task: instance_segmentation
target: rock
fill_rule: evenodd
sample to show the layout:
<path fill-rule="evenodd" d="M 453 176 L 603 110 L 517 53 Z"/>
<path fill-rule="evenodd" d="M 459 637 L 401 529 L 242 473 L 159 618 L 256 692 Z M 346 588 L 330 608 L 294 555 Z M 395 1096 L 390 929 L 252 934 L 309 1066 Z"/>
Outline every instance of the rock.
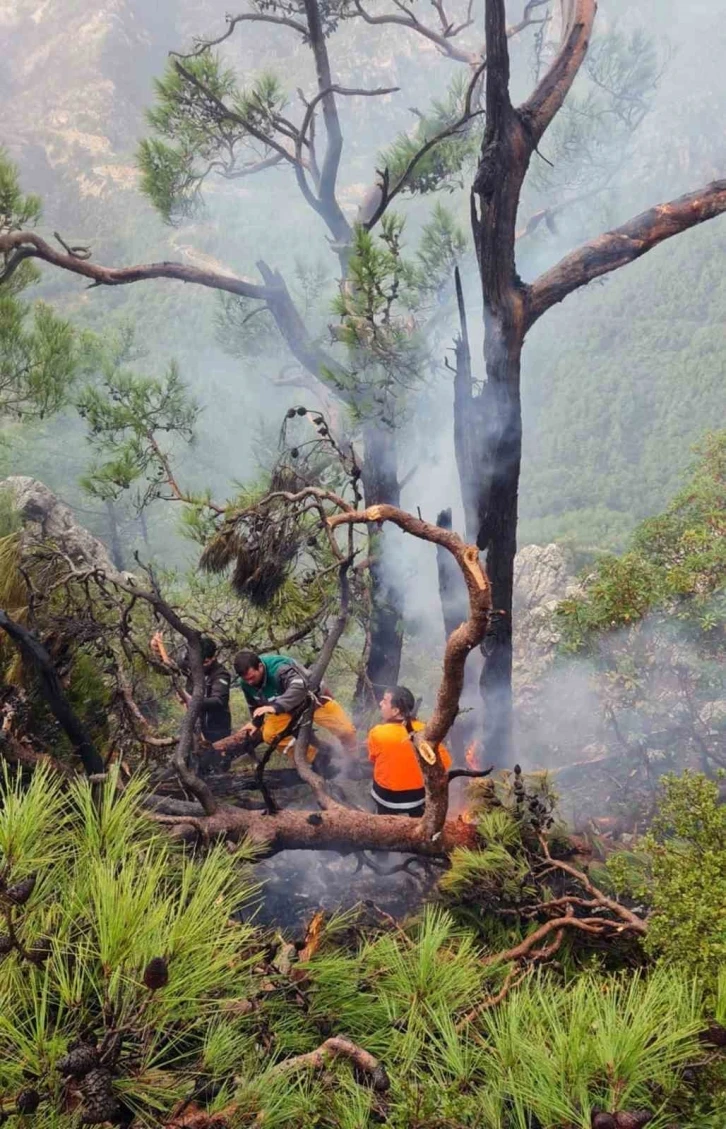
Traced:
<path fill-rule="evenodd" d="M 520 684 L 539 678 L 552 662 L 561 633 L 553 615 L 559 602 L 577 593 L 574 562 L 570 554 L 560 545 L 550 544 L 545 546 L 529 545 L 520 550 L 515 561 L 514 591 L 513 595 L 514 619 L 515 677 Z"/>
<path fill-rule="evenodd" d="M 9 492 L 23 524 L 23 541 L 28 550 L 41 542 L 54 544 L 71 559 L 74 565 L 81 569 L 100 569 L 110 578 L 127 578 L 130 574 L 122 574 L 115 568 L 103 543 L 79 524 L 69 506 L 59 500 L 42 482 L 26 476 L 12 476 L 0 481 L 0 488 Z"/>

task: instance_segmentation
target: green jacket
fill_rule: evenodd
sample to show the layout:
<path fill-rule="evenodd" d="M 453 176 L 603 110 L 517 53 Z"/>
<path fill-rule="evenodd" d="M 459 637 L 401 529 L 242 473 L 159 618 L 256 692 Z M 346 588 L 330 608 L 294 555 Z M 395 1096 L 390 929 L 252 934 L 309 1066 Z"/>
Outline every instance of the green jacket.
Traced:
<path fill-rule="evenodd" d="M 239 684 L 245 696 L 251 712 L 260 705 L 272 705 L 277 713 L 290 713 L 299 708 L 306 700 L 309 690 L 309 674 L 302 666 L 287 656 L 272 654 L 259 656 L 266 672 L 261 686 L 252 686 L 240 679 Z"/>

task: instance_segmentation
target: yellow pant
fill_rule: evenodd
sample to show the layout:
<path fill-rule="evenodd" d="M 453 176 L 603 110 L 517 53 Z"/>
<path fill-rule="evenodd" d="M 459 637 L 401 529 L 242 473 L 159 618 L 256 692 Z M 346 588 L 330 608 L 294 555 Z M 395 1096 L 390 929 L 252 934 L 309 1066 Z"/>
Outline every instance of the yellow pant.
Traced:
<path fill-rule="evenodd" d="M 333 699 L 323 702 L 313 715 L 314 724 L 326 730 L 339 740 L 346 751 L 355 752 L 357 748 L 356 730 L 351 720 L 343 708 Z M 262 729 L 262 739 L 267 745 L 281 732 L 286 728 L 290 721 L 290 714 L 265 714 Z M 293 737 L 284 738 L 278 747 L 287 751 L 291 757 L 293 753 Z M 310 764 L 314 760 L 317 750 L 311 745 L 307 749 L 306 759 Z"/>

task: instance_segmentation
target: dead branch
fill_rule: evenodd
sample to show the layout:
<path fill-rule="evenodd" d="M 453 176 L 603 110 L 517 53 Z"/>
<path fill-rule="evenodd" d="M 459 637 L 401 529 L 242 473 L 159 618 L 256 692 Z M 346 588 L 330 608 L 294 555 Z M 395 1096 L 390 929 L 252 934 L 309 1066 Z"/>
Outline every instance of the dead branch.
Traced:
<path fill-rule="evenodd" d="M 726 180 L 717 180 L 698 190 L 666 203 L 656 205 L 617 228 L 585 243 L 536 279 L 528 289 L 525 310 L 527 328 L 531 327 L 547 310 L 590 281 L 636 260 L 663 241 L 726 212 Z"/>
<path fill-rule="evenodd" d="M 516 963 L 507 974 L 500 990 L 494 995 L 486 997 L 458 1021 L 456 1025 L 456 1030 L 461 1031 L 484 1012 L 501 1004 L 508 994 L 519 986 L 532 972 L 531 964 L 523 972 Z"/>
<path fill-rule="evenodd" d="M 56 250 L 36 233 L 25 231 L 0 233 L 0 253 L 8 257 L 4 268 L 0 274 L 0 283 L 6 282 L 25 258 L 36 258 L 68 271 L 91 279 L 94 285 L 116 286 L 157 278 L 170 278 L 255 299 L 266 300 L 269 296 L 268 289 L 243 279 L 173 262 L 162 262 L 119 268 L 105 267 Z"/>
<path fill-rule="evenodd" d="M 195 58 L 212 48 L 227 40 L 233 33 L 237 24 L 244 22 L 267 23 L 288 27 L 304 37 L 307 33 L 305 26 L 289 17 L 257 12 L 252 12 L 233 16 L 229 15 L 225 17 L 227 24 L 227 29 L 219 38 L 208 40 L 196 40 L 196 45 L 194 50 L 188 53 L 170 52 L 171 57 L 183 59 Z"/>
<path fill-rule="evenodd" d="M 393 851 L 436 858 L 449 856 L 456 847 L 476 848 L 477 836 L 475 827 L 460 820 L 446 820 L 437 838 L 427 837 L 422 830 L 424 820 L 406 819 L 396 816 L 383 816 L 332 805 L 326 810 L 317 812 L 286 810 L 270 815 L 265 812 L 220 805 L 214 815 L 206 817 L 200 806 L 198 816 L 188 815 L 150 816 L 158 823 L 171 829 L 190 826 L 207 841 L 221 838 L 234 842 L 245 839 L 258 848 L 261 855 L 268 857 L 284 850 L 331 850 L 339 853 L 358 850 Z"/>
<path fill-rule="evenodd" d="M 539 840 L 545 857 L 547 868 L 558 870 L 571 876 L 591 895 L 594 904 L 603 909 L 608 910 L 626 924 L 627 927 L 642 935 L 646 934 L 649 928 L 646 921 L 615 900 L 610 898 L 602 891 L 594 885 L 586 873 L 570 864 L 552 857 L 546 839 L 540 835 Z M 579 899 L 566 899 L 576 905 Z"/>
<path fill-rule="evenodd" d="M 303 1069 L 321 1069 L 331 1058 L 342 1057 L 347 1058 L 356 1068 L 369 1076 L 374 1089 L 379 1092 L 384 1092 L 389 1089 L 390 1083 L 385 1070 L 379 1060 L 352 1041 L 342 1036 L 335 1036 L 328 1039 L 315 1050 L 286 1059 L 273 1066 L 268 1073 L 273 1076 Z"/>

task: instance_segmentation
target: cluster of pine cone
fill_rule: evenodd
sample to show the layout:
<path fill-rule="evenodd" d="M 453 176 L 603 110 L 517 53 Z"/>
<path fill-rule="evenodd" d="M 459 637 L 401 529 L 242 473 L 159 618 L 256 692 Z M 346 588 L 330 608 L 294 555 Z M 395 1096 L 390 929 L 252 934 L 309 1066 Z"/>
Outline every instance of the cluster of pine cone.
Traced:
<path fill-rule="evenodd" d="M 110 1121 L 115 1122 L 121 1110 L 112 1090 L 113 1074 L 109 1066 L 101 1065 L 101 1053 L 93 1041 L 88 1041 L 77 1041 L 71 1044 L 68 1052 L 64 1058 L 59 1061 L 58 1068 L 66 1078 L 76 1080 L 83 1100 L 80 1122 L 85 1125 L 95 1125 Z"/>
<path fill-rule="evenodd" d="M 593 1115 L 591 1123 L 593 1129 L 642 1129 L 653 1119 L 653 1114 L 643 1110 L 631 1112 L 622 1111 L 616 1113 L 598 1112 Z"/>

